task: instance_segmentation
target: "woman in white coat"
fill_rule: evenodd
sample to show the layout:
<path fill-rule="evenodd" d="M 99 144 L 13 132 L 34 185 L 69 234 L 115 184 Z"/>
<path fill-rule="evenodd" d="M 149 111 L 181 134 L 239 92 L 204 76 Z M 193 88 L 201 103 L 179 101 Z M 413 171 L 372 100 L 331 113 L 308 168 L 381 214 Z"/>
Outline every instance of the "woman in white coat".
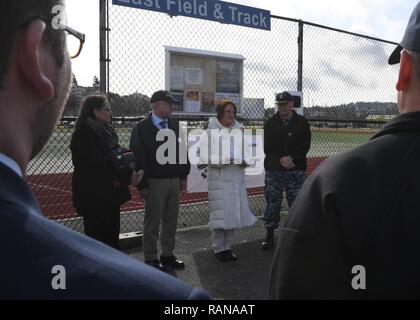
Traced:
<path fill-rule="evenodd" d="M 250 211 L 245 184 L 245 167 L 249 164 L 248 155 L 250 150 L 245 142 L 243 126 L 236 119 L 237 108 L 235 104 L 228 100 L 220 102 L 217 106 L 217 117 L 209 118 L 209 126 L 203 133 L 200 140 L 200 158 L 201 162 L 208 165 L 208 185 L 210 212 L 210 221 L 209 226 L 212 231 L 213 248 L 216 258 L 224 262 L 237 260 L 237 256 L 231 250 L 234 238 L 235 229 L 253 225 L 256 221 L 254 214 Z"/>

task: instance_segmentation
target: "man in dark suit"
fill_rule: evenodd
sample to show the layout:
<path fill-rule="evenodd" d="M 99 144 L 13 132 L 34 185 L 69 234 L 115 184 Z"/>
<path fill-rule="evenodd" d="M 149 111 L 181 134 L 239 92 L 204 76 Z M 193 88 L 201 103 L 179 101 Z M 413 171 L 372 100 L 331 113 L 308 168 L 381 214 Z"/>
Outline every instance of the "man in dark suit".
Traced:
<path fill-rule="evenodd" d="M 144 170 L 144 176 L 139 189 L 145 200 L 145 218 L 143 236 L 144 255 L 146 263 L 164 271 L 168 268 L 183 269 L 185 264 L 174 256 L 175 238 L 178 217 L 180 192 L 186 192 L 187 186 L 187 179 L 190 169 L 187 155 L 187 151 L 184 139 L 180 139 L 179 125 L 175 120 L 170 118 L 172 110 L 172 103 L 176 101 L 167 90 L 159 90 L 153 94 L 150 100 L 152 111 L 147 118 L 141 121 L 133 130 L 130 145 L 131 150 L 135 153 L 137 170 Z M 159 237 L 159 229 L 162 224 L 160 235 L 162 254 L 158 260 L 157 241 Z M 167 149 L 167 154 L 161 152 Z"/>
<path fill-rule="evenodd" d="M 44 218 L 23 176 L 29 161 L 39 152 L 48 140 L 62 111 L 69 92 L 71 73 L 70 59 L 65 44 L 66 31 L 53 25 L 52 8 L 63 3 L 56 0 L 15 0 L 0 2 L 0 113 L 0 250 L 2 257 L 0 267 L 0 299 L 187 299 L 208 298 L 208 294 L 200 289 L 193 289 L 177 279 L 139 262 L 120 252 Z M 82 36 L 70 29 L 70 33 Z"/>

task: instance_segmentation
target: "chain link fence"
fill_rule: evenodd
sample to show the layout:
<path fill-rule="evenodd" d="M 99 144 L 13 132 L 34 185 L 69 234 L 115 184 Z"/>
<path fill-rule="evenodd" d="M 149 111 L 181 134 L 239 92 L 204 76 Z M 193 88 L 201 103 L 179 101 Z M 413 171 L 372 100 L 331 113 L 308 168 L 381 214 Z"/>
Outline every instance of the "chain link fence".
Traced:
<path fill-rule="evenodd" d="M 396 67 L 387 65 L 387 59 L 395 44 L 385 41 L 296 20 L 272 16 L 272 31 L 265 31 L 135 9 L 116 6 L 107 1 L 105 16 L 101 29 L 105 43 L 101 43 L 101 57 L 102 63 L 101 86 L 108 94 L 115 117 L 114 122 L 122 145 L 128 147 L 131 130 L 141 118 L 150 112 L 148 100 L 153 92 L 165 88 L 165 46 L 169 46 L 238 54 L 244 56 L 243 93 L 247 106 L 239 120 L 248 128 L 261 129 L 266 119 L 274 113 L 274 92 L 302 90 L 303 94 L 304 114 L 310 123 L 312 132 L 312 143 L 308 158 L 308 174 L 327 157 L 355 147 L 369 140 L 383 124 L 397 114 L 394 84 L 397 72 Z M 83 224 L 72 206 L 71 183 L 72 166 L 69 145 L 76 118 L 74 106 L 84 94 L 95 92 L 92 88 L 82 88 L 74 84 L 72 99 L 73 107 L 66 108 L 68 117 L 63 118 L 49 143 L 40 155 L 32 161 L 28 169 L 28 179 L 45 215 L 83 233 Z M 206 192 L 191 192 L 182 199 L 178 229 L 207 225 L 209 218 L 209 211 Z M 132 200 L 123 206 L 121 220 L 121 233 L 141 231 L 143 223 L 143 204 L 136 190 L 132 189 Z M 262 184 L 249 190 L 249 200 L 251 208 L 256 215 L 261 216 L 266 208 Z M 207 119 L 198 116 L 182 119 L 189 121 L 189 129 L 202 128 Z M 283 210 L 288 211 L 287 202 L 283 201 Z M 264 108 L 259 108 L 262 100 Z"/>

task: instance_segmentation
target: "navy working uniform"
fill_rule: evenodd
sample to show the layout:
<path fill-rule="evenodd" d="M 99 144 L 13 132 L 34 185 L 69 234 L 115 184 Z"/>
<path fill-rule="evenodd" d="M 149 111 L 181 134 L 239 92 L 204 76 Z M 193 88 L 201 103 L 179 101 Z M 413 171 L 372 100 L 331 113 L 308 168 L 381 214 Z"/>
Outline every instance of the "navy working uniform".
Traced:
<path fill-rule="evenodd" d="M 306 159 L 306 155 L 310 149 L 311 137 L 310 127 L 306 119 L 292 110 L 292 114 L 289 119 L 283 120 L 280 116 L 278 112 L 271 118 L 266 123 L 264 127 L 264 151 L 266 155 L 264 163 L 265 171 L 265 195 L 267 206 L 264 215 L 265 225 L 268 231 L 269 242 L 272 243 L 272 232 L 279 227 L 280 219 L 280 212 L 282 204 L 283 192 L 285 190 L 289 207 L 291 207 L 305 179 L 305 172 L 307 168 Z M 280 158 L 290 156 L 295 166 L 290 169 L 285 168 L 280 162 Z"/>

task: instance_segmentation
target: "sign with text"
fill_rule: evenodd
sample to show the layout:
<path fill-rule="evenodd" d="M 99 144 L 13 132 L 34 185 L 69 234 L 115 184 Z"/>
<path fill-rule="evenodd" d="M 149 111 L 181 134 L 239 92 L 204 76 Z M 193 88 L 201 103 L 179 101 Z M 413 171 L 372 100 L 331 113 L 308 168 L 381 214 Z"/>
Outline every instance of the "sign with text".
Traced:
<path fill-rule="evenodd" d="M 206 115 L 213 116 L 216 111 L 216 105 L 222 100 L 229 100 L 237 106 L 238 113 L 241 114 L 243 98 L 243 62 L 245 58 L 241 55 L 237 54 L 200 50 L 198 49 L 171 47 L 165 46 L 165 89 L 169 91 L 178 98 L 183 103 L 175 104 L 174 113 L 180 113 L 192 115 Z"/>
<path fill-rule="evenodd" d="M 214 21 L 226 24 L 230 24 L 266 30 L 271 30 L 271 16 L 270 11 L 260 9 L 222 1 L 206 0 L 112 0 L 113 5 L 127 6 L 128 7 L 166 13 L 173 16 L 177 15 L 201 19 Z"/>

